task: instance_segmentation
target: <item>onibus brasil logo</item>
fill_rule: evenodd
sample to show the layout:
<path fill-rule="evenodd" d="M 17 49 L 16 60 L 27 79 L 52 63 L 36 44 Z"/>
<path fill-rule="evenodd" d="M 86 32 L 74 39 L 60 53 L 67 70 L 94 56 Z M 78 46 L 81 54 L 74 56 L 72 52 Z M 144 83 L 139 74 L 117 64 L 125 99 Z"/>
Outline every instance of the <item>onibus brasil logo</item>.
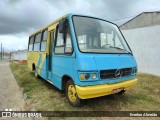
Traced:
<path fill-rule="evenodd" d="M 42 113 L 37 113 L 34 111 L 28 112 L 30 111 L 22 111 L 18 108 L 19 109 L 10 109 L 12 108 L 8 109 L 6 108 L 3 112 L 2 110 L 1 117 L 6 117 L 4 118 L 11 117 L 42 117 L 41 114 Z"/>

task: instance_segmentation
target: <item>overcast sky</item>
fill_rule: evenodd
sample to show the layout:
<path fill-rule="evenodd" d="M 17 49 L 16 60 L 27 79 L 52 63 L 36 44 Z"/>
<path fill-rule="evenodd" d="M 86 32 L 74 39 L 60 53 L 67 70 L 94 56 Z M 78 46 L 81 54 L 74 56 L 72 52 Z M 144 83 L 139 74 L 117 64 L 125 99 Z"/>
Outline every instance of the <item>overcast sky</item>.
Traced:
<path fill-rule="evenodd" d="M 27 49 L 28 39 L 29 34 L 30 34 L 36 30 L 46 25 L 67 13 L 75 13 L 89 15 L 99 17 L 104 19 L 111 20 L 119 19 L 123 18 L 122 21 L 126 18 L 137 15 L 138 14 L 144 11 L 156 11 L 160 10 L 160 4 L 159 0 L 0 0 L 0 42 L 2 42 L 5 49 L 5 50 L 9 51 Z"/>

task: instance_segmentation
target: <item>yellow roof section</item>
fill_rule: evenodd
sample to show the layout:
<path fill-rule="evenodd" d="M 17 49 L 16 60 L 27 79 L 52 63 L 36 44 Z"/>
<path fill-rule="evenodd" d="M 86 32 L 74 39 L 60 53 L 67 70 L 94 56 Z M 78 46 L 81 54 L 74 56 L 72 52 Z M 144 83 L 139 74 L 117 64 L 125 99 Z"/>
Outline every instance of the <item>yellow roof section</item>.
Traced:
<path fill-rule="evenodd" d="M 43 30 L 48 28 L 48 27 L 53 25 L 57 23 L 61 20 L 67 16 L 68 15 L 65 15 L 63 16 L 49 24 L 49 25 L 46 26 L 41 29 L 40 29 L 35 32 L 29 35 L 31 36 L 37 33 L 42 31 Z"/>

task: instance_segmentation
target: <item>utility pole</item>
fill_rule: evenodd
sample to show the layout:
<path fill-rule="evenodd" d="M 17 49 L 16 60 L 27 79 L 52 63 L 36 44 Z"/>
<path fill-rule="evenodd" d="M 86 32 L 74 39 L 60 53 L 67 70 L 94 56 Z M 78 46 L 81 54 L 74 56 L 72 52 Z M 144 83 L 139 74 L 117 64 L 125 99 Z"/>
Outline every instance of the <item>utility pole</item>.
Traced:
<path fill-rule="evenodd" d="M 2 41 L 1 43 L 1 60 L 2 58 Z"/>
<path fill-rule="evenodd" d="M 4 50 L 4 46 L 3 49 L 3 60 L 4 58 L 4 54 L 5 56 Z"/>

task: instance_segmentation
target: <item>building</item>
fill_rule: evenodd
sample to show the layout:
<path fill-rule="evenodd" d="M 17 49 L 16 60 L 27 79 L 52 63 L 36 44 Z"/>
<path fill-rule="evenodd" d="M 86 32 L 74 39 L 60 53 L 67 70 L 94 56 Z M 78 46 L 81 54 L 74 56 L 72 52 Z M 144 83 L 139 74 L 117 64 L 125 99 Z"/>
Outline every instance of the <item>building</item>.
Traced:
<path fill-rule="evenodd" d="M 21 63 L 26 63 L 27 61 L 27 50 L 18 50 L 20 51 L 11 52 L 11 60 L 16 61 L 23 62 Z"/>
<path fill-rule="evenodd" d="M 138 70 L 139 72 L 148 73 L 156 75 L 160 75 L 160 34 L 160 11 L 156 12 L 144 12 L 131 19 L 120 26 L 120 30 L 121 29 L 124 36 L 128 42 L 136 58 L 138 65 Z"/>
<path fill-rule="evenodd" d="M 3 53 L 0 52 L 0 60 L 1 58 L 5 59 L 9 59 L 10 57 L 10 53 L 4 52 L 5 53 L 1 52 Z"/>

